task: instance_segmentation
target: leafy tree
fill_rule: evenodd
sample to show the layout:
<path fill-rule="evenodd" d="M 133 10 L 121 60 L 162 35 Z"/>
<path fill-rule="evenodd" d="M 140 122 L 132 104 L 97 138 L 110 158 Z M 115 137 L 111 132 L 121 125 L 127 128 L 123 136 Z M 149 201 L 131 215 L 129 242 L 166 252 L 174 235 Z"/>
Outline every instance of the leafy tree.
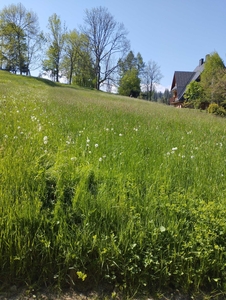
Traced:
<path fill-rule="evenodd" d="M 215 83 L 213 85 L 212 90 L 212 94 L 214 95 L 217 104 L 223 106 L 226 110 L 226 69 L 221 69 L 216 75 L 215 79 Z"/>
<path fill-rule="evenodd" d="M 120 59 L 118 63 L 119 72 L 119 76 L 122 77 L 127 71 L 131 71 L 133 68 L 137 69 L 138 73 L 139 76 L 142 71 L 143 71 L 144 65 L 143 59 L 140 53 L 138 53 L 136 57 L 132 51 L 130 51 L 126 57 L 124 58 L 126 59 Z"/>
<path fill-rule="evenodd" d="M 98 7 L 90 10 L 86 10 L 84 22 L 86 24 L 82 27 L 82 31 L 88 38 L 92 55 L 94 72 L 95 74 L 96 87 L 99 91 L 101 83 L 102 83 L 108 80 L 113 80 L 114 73 L 117 67 L 118 63 L 114 63 L 114 58 L 119 56 L 123 56 L 124 53 L 126 53 L 129 46 L 128 40 L 126 38 L 127 32 L 125 29 L 123 24 L 115 21 L 112 15 L 108 12 L 107 8 L 102 7 Z"/>
<path fill-rule="evenodd" d="M 138 97 L 138 96 L 140 93 L 140 80 L 138 76 L 138 70 L 134 68 L 131 68 L 133 69 L 127 71 L 123 77 L 121 78 L 119 88 L 118 90 L 119 94 L 127 96 Z"/>
<path fill-rule="evenodd" d="M 65 38 L 64 55 L 62 65 L 62 67 L 65 71 L 66 75 L 69 80 L 69 84 L 73 83 L 72 82 L 72 77 L 78 85 L 92 87 L 93 83 L 94 77 L 91 60 L 87 37 L 83 34 L 79 34 L 75 29 L 65 34 Z"/>
<path fill-rule="evenodd" d="M 50 18 L 49 16 L 48 24 L 48 28 L 50 32 L 47 37 L 47 39 L 49 46 L 46 53 L 47 57 L 43 62 L 43 69 L 46 71 L 50 71 L 54 78 L 58 83 L 59 80 L 60 64 L 62 57 L 64 44 L 65 42 L 65 38 L 66 30 L 65 25 L 62 25 L 60 18 L 57 14 L 54 13 Z"/>
<path fill-rule="evenodd" d="M 162 77 L 163 77 L 161 73 L 160 68 L 156 62 L 151 60 L 150 59 L 144 68 L 143 75 L 143 83 L 146 89 L 147 95 L 147 100 L 152 100 L 152 96 L 154 91 L 154 84 L 159 84 Z"/>
<path fill-rule="evenodd" d="M 39 35 L 39 31 L 38 20 L 37 15 L 31 11 L 26 10 L 26 8 L 20 3 L 16 5 L 13 4 L 5 7 L 0 12 L 0 33 L 1 49 L 0 47 L 1 67 L 6 68 L 15 72 L 19 71 L 21 75 L 25 69 L 28 70 L 33 58 L 31 54 L 32 52 L 32 46 L 36 40 Z"/>
<path fill-rule="evenodd" d="M 186 98 L 185 105 L 186 106 L 194 107 L 198 108 L 200 105 L 202 101 L 204 93 L 204 90 L 200 82 L 195 81 L 191 81 L 187 86 L 186 89 L 184 96 L 185 100 Z"/>
<path fill-rule="evenodd" d="M 64 56 L 63 63 L 63 69 L 65 69 L 67 74 L 66 74 L 69 79 L 69 84 L 73 83 L 72 82 L 72 76 L 76 66 L 76 64 L 78 61 L 80 56 L 81 48 L 81 41 L 79 33 L 75 30 L 74 30 L 65 34 Z"/>
<path fill-rule="evenodd" d="M 225 65 L 220 57 L 217 52 L 214 52 L 214 53 L 208 56 L 205 63 L 204 69 L 201 75 L 201 85 L 204 91 L 203 97 L 203 101 L 214 102 L 218 103 L 217 95 L 215 85 L 216 85 L 219 78 L 218 74 L 223 70 L 225 69 Z"/>

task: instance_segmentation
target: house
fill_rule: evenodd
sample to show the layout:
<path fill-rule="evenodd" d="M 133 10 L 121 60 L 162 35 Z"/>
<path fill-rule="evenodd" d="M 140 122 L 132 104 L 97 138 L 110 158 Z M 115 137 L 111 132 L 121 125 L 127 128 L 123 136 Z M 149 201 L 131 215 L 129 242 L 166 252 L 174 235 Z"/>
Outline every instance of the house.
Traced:
<path fill-rule="evenodd" d="M 176 107 L 182 107 L 182 103 L 184 102 L 184 94 L 186 90 L 187 85 L 191 82 L 194 81 L 200 81 L 200 75 L 204 69 L 204 67 L 205 63 L 203 58 L 202 57 L 199 61 L 199 65 L 193 70 L 195 71 L 175 71 L 174 74 L 171 87 L 172 98 L 170 100 L 170 105 L 172 105 Z M 208 55 L 206 55 L 206 60 L 208 57 Z"/>

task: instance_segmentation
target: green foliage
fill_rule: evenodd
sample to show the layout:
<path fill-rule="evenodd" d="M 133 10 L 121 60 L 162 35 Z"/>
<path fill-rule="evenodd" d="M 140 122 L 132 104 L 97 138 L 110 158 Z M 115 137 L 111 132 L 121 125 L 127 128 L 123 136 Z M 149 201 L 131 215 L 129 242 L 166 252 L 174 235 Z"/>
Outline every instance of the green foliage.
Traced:
<path fill-rule="evenodd" d="M 48 23 L 49 33 L 47 40 L 48 40 L 48 48 L 46 52 L 46 58 L 43 62 L 43 69 L 50 72 L 52 77 L 53 77 L 54 81 L 59 82 L 60 63 L 61 63 L 62 58 L 62 54 L 65 41 L 65 39 L 66 29 L 64 25 L 62 25 L 60 17 L 58 16 L 54 13 L 53 15 L 49 17 Z"/>
<path fill-rule="evenodd" d="M 118 90 L 119 94 L 127 96 L 138 97 L 138 96 L 140 93 L 140 80 L 138 76 L 138 72 L 137 70 L 133 68 L 132 70 L 127 71 L 120 81 Z"/>
<path fill-rule="evenodd" d="M 65 33 L 65 40 L 64 53 L 63 60 L 61 64 L 61 68 L 67 77 L 70 85 L 73 79 L 74 83 L 81 86 L 90 87 L 94 87 L 92 80 L 96 77 L 92 68 L 92 61 L 88 47 L 88 42 L 87 37 L 79 33 L 75 30 Z"/>
<path fill-rule="evenodd" d="M 138 76 L 142 72 L 144 68 L 144 64 L 143 59 L 140 53 L 138 53 L 136 57 L 132 51 L 130 51 L 124 60 L 120 59 L 118 63 L 119 74 L 122 78 L 127 72 L 133 70 L 131 69 L 136 69 L 138 72 Z"/>
<path fill-rule="evenodd" d="M 220 106 L 219 105 L 215 103 L 211 103 L 208 108 L 208 112 L 212 114 L 223 116 L 226 116 L 226 109 L 225 111 L 224 107 Z"/>
<path fill-rule="evenodd" d="M 198 289 L 225 292 L 226 288 L 225 277 L 226 242 L 225 159 L 226 153 L 225 118 L 212 118 L 207 114 L 201 114 L 193 110 L 178 110 L 152 103 L 88 90 L 65 87 L 55 84 L 53 88 L 47 80 L 28 78 L 0 72 L 0 133 L 0 225 L 1 229 L 0 258 L 0 276 L 2 284 L 26 283 L 55 284 L 62 286 L 66 284 L 76 287 L 92 284 L 98 286 L 100 282 L 107 282 L 131 295 L 138 291 L 160 291 L 168 288 L 195 293 Z"/>
<path fill-rule="evenodd" d="M 38 20 L 36 15 L 32 11 L 28 11 L 21 3 L 17 4 L 18 5 L 13 4 L 4 7 L 0 12 L 0 33 L 1 47 L 0 51 L 1 65 L 2 68 L 12 71 L 15 73 L 19 72 L 21 75 L 25 69 L 28 73 L 29 66 L 32 62 L 34 54 L 35 45 L 34 42 L 39 34 L 38 24 Z"/>
<path fill-rule="evenodd" d="M 200 82 L 193 81 L 187 85 L 186 90 L 184 96 L 184 97 L 186 100 L 185 106 L 187 103 L 190 107 L 191 105 L 197 108 L 199 108 L 203 98 L 204 91 L 202 86 L 200 83 Z"/>
<path fill-rule="evenodd" d="M 205 63 L 204 71 L 201 74 L 201 83 L 200 83 L 203 89 L 204 93 L 203 98 L 204 96 L 205 101 L 214 102 L 218 103 L 217 95 L 213 92 L 215 91 L 214 87 L 217 83 L 218 74 L 225 68 L 224 64 L 217 52 L 212 53 L 214 54 L 209 55 Z"/>

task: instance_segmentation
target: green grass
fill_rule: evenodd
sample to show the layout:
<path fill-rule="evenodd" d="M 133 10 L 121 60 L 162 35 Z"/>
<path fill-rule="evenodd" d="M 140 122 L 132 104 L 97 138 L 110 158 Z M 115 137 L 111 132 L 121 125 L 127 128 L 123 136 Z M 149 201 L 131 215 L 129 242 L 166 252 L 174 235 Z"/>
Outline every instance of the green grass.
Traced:
<path fill-rule="evenodd" d="M 106 281 L 129 293 L 142 290 L 155 291 L 170 288 L 186 291 L 209 290 L 226 291 L 226 219 L 225 177 L 226 149 L 226 120 L 193 110 L 177 109 L 140 100 L 54 84 L 46 80 L 17 76 L 4 72 L 0 72 L 0 263 L 0 282 L 12 284 L 16 282 L 29 284 L 38 283 L 78 286 L 96 284 Z"/>

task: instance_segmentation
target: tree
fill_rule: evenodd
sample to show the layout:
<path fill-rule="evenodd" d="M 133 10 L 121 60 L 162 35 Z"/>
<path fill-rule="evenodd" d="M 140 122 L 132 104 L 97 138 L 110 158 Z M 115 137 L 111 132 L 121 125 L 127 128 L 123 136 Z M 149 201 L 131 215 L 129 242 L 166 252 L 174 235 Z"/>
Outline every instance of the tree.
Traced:
<path fill-rule="evenodd" d="M 94 78 L 94 73 L 93 75 L 91 60 L 90 53 L 88 45 L 88 40 L 86 36 L 77 32 L 75 29 L 65 34 L 65 38 L 64 53 L 62 64 L 62 68 L 65 72 L 70 84 L 72 83 L 72 76 L 76 83 L 82 86 L 92 87 L 93 83 L 92 82 Z"/>
<path fill-rule="evenodd" d="M 122 77 L 124 76 L 127 71 L 131 71 L 133 68 L 137 69 L 139 75 L 141 74 L 144 68 L 144 64 L 143 59 L 140 53 L 139 52 L 135 58 L 133 51 L 130 51 L 127 56 L 123 59 L 119 59 L 118 66 L 119 72 L 119 76 Z"/>
<path fill-rule="evenodd" d="M 215 101 L 217 104 L 223 106 L 226 110 L 226 69 L 221 69 L 216 75 L 215 79 L 215 83 L 212 88 L 212 94 L 214 95 Z"/>
<path fill-rule="evenodd" d="M 218 76 L 221 71 L 225 69 L 225 66 L 222 59 L 220 57 L 217 52 L 215 52 L 208 56 L 207 55 L 206 63 L 205 61 L 204 69 L 201 75 L 201 79 L 200 83 L 204 91 L 203 97 L 203 101 L 211 102 L 215 102 L 218 103 L 218 102 L 215 85 L 217 84 L 217 80 L 219 79 L 219 76 Z"/>
<path fill-rule="evenodd" d="M 76 66 L 76 64 L 78 61 L 81 54 L 81 40 L 79 34 L 76 30 L 74 30 L 65 34 L 65 42 L 64 51 L 63 68 L 66 70 L 67 76 L 69 80 L 69 84 L 73 83 L 72 82 L 72 76 Z"/>
<path fill-rule="evenodd" d="M 115 21 L 112 15 L 108 12 L 107 8 L 102 7 L 98 7 L 90 10 L 86 10 L 84 20 L 85 24 L 82 28 L 82 31 L 88 38 L 92 55 L 94 72 L 95 73 L 96 89 L 99 90 L 102 83 L 108 80 L 113 80 L 113 76 L 118 64 L 114 62 L 115 57 L 121 56 L 128 51 L 129 44 L 126 38 L 127 32 L 125 29 L 123 24 Z"/>
<path fill-rule="evenodd" d="M 143 75 L 143 83 L 146 89 L 147 93 L 147 100 L 149 100 L 149 94 L 150 96 L 150 100 L 152 100 L 152 97 L 154 89 L 154 84 L 159 84 L 162 77 L 163 77 L 161 73 L 160 68 L 156 62 L 151 60 L 150 59 L 144 68 Z"/>
<path fill-rule="evenodd" d="M 60 18 L 57 14 L 54 13 L 51 17 L 49 17 L 48 23 L 48 27 L 50 32 L 47 37 L 47 39 L 49 46 L 46 53 L 47 57 L 48 58 L 43 61 L 43 69 L 47 71 L 50 71 L 56 81 L 58 82 L 59 80 L 60 63 L 62 58 L 62 54 L 65 40 L 66 29 L 65 25 L 62 25 Z"/>
<path fill-rule="evenodd" d="M 5 7 L 0 13 L 0 30 L 1 50 L 0 48 L 1 66 L 3 68 L 7 68 L 15 72 L 19 71 L 21 75 L 25 69 L 28 70 L 30 65 L 32 61 L 31 52 L 31 42 L 36 40 L 39 33 L 38 19 L 36 14 L 31 11 L 26 10 L 26 8 L 20 3 L 16 5 L 13 4 Z"/>
<path fill-rule="evenodd" d="M 204 90 L 200 82 L 195 81 L 191 81 L 187 86 L 186 89 L 184 96 L 185 100 L 185 106 L 188 107 L 194 107 L 199 108 L 201 104 L 203 98 Z"/>
<path fill-rule="evenodd" d="M 119 94 L 127 96 L 138 97 L 138 96 L 140 93 L 140 80 L 138 76 L 138 70 L 134 68 L 131 68 L 133 69 L 127 71 L 123 77 L 121 78 L 119 88 L 118 90 Z"/>

